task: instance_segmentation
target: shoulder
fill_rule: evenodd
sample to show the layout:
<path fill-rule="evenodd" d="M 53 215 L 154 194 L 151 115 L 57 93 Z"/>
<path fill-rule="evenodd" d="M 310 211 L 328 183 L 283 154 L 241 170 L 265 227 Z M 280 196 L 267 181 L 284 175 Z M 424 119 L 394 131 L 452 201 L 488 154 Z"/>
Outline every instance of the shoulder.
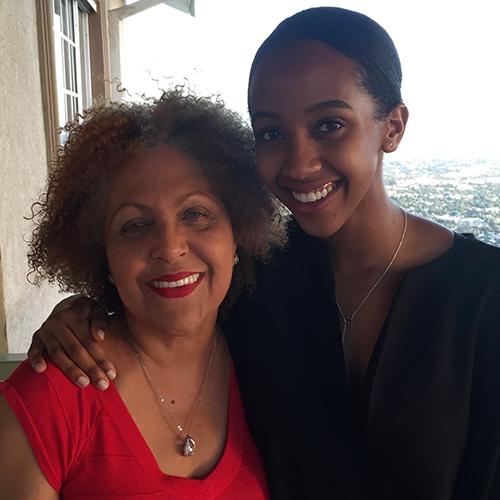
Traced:
<path fill-rule="evenodd" d="M 49 360 L 47 363 L 47 368 L 43 373 L 39 374 L 34 372 L 31 367 L 28 360 L 24 360 L 6 381 L 6 386 L 11 388 L 22 398 L 30 401 L 39 399 L 43 401 L 49 398 L 55 398 L 66 402 L 77 396 L 81 389 L 74 385 L 66 375 Z"/>
<path fill-rule="evenodd" d="M 455 234 L 455 245 L 459 251 L 460 251 L 465 255 L 473 255 L 480 256 L 480 258 L 484 258 L 493 265 L 496 269 L 500 269 L 500 248 L 477 239 L 476 239 L 474 235 L 469 233 L 459 234 Z"/>
<path fill-rule="evenodd" d="M 478 307 L 491 306 L 500 314 L 500 308 L 498 304 L 500 300 L 500 248 L 475 239 L 472 235 L 465 235 L 456 233 L 452 247 L 449 251 L 428 266 L 435 271 L 441 280 L 443 280 L 450 290 Z"/>
<path fill-rule="evenodd" d="M 64 374 L 59 368 L 57 368 L 48 358 L 47 363 L 47 369 L 43 372 L 39 374 L 34 372 L 28 360 L 23 361 L 10 376 L 7 380 L 11 385 L 15 385 L 17 387 L 39 387 L 50 385 L 52 384 L 57 386 L 63 391 L 67 390 L 71 387 L 77 388 Z"/>
<path fill-rule="evenodd" d="M 411 268 L 442 261 L 455 266 L 459 261 L 467 267 L 475 267 L 484 259 L 488 265 L 498 271 L 500 264 L 500 249 L 476 239 L 473 234 L 462 234 L 456 233 L 435 222 L 413 215 L 408 215 L 412 230 L 408 232 L 407 241 L 410 252 L 408 267 Z M 451 255 L 453 259 L 446 259 Z"/>
<path fill-rule="evenodd" d="M 480 241 L 470 236 L 457 235 L 454 247 L 455 253 L 455 272 L 463 276 L 462 284 L 467 291 L 471 301 L 477 305 L 477 314 L 485 328 L 493 334 L 497 348 L 497 353 L 500 354 L 500 248 Z"/>
<path fill-rule="evenodd" d="M 73 427 L 79 426 L 83 432 L 91 417 L 101 410 L 100 393 L 93 387 L 82 389 L 73 384 L 64 373 L 49 361 L 45 372 L 38 374 L 33 371 L 27 359 L 19 366 L 7 380 L 0 385 L 0 390 L 19 419 L 30 423 L 35 426 L 46 425 L 51 428 L 60 425 L 60 433 L 66 427 L 69 433 Z"/>
<path fill-rule="evenodd" d="M 486 243 L 476 239 L 471 235 L 456 234 L 454 244 L 451 252 L 453 257 L 452 264 L 456 272 L 464 273 L 473 282 L 479 282 L 488 283 L 495 288 L 500 290 L 500 248 Z"/>
<path fill-rule="evenodd" d="M 11 411 L 21 426 L 29 444 L 44 475 L 53 488 L 58 491 L 67 474 L 93 430 L 101 410 L 100 396 L 95 388 L 81 389 L 71 383 L 61 371 L 49 362 L 47 369 L 42 375 L 33 372 L 28 362 L 24 361 L 8 379 L 0 384 L 0 393 L 5 399 Z"/>
<path fill-rule="evenodd" d="M 445 280 L 448 284 L 459 283 L 466 283 L 486 286 L 488 283 L 500 285 L 498 281 L 500 273 L 500 248 L 494 246 L 476 239 L 472 234 L 452 233 L 449 244 L 431 258 L 425 259 L 423 263 L 419 262 L 410 269 L 411 273 L 419 276 Z"/>
<path fill-rule="evenodd" d="M 410 271 L 405 280 L 405 290 L 407 297 L 412 297 L 412 303 L 425 304 L 432 310 L 440 307 L 442 314 L 449 314 L 449 322 L 475 332 L 483 338 L 487 338 L 492 334 L 496 342 L 500 342 L 500 249 L 476 239 L 469 235 L 455 234 L 452 247 L 434 260 Z"/>

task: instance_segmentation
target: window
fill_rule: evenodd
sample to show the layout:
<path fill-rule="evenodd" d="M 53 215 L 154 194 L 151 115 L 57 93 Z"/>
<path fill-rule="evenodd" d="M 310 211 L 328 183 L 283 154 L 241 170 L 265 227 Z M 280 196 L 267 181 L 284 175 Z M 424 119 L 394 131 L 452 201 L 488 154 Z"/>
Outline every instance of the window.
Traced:
<path fill-rule="evenodd" d="M 91 105 L 93 100 L 100 97 L 111 97 L 109 43 L 107 29 L 108 23 L 107 0 L 44 0 L 36 2 L 37 10 L 40 70 L 46 139 L 46 150 L 49 161 L 55 157 L 57 148 L 66 138 L 55 133 L 61 127 Z"/>
<path fill-rule="evenodd" d="M 92 97 L 90 70 L 89 28 L 88 13 L 90 8 L 88 3 L 77 0 L 54 0 L 54 11 L 53 20 L 55 61 L 59 126 L 63 126 L 92 104 Z"/>

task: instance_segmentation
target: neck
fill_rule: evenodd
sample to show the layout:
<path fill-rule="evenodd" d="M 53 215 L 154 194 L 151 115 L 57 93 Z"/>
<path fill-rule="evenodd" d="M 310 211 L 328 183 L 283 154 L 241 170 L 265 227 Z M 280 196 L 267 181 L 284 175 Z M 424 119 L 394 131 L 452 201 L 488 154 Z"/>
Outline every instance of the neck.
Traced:
<path fill-rule="evenodd" d="M 334 271 L 338 273 L 348 273 L 352 270 L 360 271 L 377 269 L 384 265 L 393 254 L 396 247 L 401 238 L 403 227 L 403 221 L 402 210 L 391 202 L 388 198 L 384 197 L 383 202 L 360 204 L 350 218 L 339 231 L 326 240 L 332 260 Z"/>
<path fill-rule="evenodd" d="M 216 330 L 216 316 L 192 328 L 179 329 L 167 328 L 159 330 L 147 325 L 133 317 L 129 312 L 125 311 L 117 321 L 121 321 L 119 327 L 138 347 L 152 362 L 160 368 L 173 367 L 192 367 L 196 365 L 205 363 L 207 355 L 212 347 Z"/>

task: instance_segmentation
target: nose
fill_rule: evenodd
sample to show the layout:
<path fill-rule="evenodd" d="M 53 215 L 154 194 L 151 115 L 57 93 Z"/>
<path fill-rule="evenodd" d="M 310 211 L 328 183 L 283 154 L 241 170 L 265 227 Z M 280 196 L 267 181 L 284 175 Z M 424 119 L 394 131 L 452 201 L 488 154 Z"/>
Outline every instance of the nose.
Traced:
<path fill-rule="evenodd" d="M 185 233 L 181 228 L 174 225 L 168 225 L 164 224 L 155 228 L 151 250 L 151 258 L 156 259 L 171 263 L 176 261 L 189 253 L 189 246 L 187 237 Z"/>
<path fill-rule="evenodd" d="M 306 179 L 317 171 L 321 170 L 322 166 L 321 155 L 319 150 L 319 146 L 314 139 L 304 134 L 295 136 L 290 139 L 282 170 L 283 174 L 292 179 L 301 181 Z"/>

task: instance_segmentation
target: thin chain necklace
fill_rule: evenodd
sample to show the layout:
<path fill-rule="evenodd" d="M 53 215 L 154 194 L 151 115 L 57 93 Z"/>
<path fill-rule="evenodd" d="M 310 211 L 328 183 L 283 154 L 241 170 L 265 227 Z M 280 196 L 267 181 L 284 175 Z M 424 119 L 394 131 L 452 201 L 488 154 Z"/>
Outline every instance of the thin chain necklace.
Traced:
<path fill-rule="evenodd" d="M 347 328 L 353 325 L 356 315 L 380 283 L 392 266 L 398 255 L 405 238 L 407 229 L 407 214 L 403 209 L 404 225 L 400 240 L 392 257 L 384 270 L 365 295 L 359 304 L 350 315 L 345 316 L 340 306 L 337 295 L 336 298 L 336 303 L 342 323 L 342 344 L 344 344 L 345 337 Z"/>
<path fill-rule="evenodd" d="M 168 423 L 173 424 L 177 434 L 182 439 L 181 451 L 182 455 L 186 457 L 194 455 L 196 448 L 196 442 L 191 435 L 189 435 L 187 430 L 194 422 L 205 390 L 217 343 L 218 335 L 217 329 L 215 330 L 211 349 L 201 384 L 196 398 L 190 407 L 186 421 L 185 428 L 177 422 L 174 416 L 169 410 L 167 404 L 168 399 L 166 395 L 162 393 L 154 382 L 144 361 L 140 353 L 139 348 L 132 338 L 127 333 L 126 340 L 131 350 L 141 367 L 147 382 L 154 395 L 160 410 L 163 419 Z M 166 418 L 165 411 L 168 416 Z"/>

